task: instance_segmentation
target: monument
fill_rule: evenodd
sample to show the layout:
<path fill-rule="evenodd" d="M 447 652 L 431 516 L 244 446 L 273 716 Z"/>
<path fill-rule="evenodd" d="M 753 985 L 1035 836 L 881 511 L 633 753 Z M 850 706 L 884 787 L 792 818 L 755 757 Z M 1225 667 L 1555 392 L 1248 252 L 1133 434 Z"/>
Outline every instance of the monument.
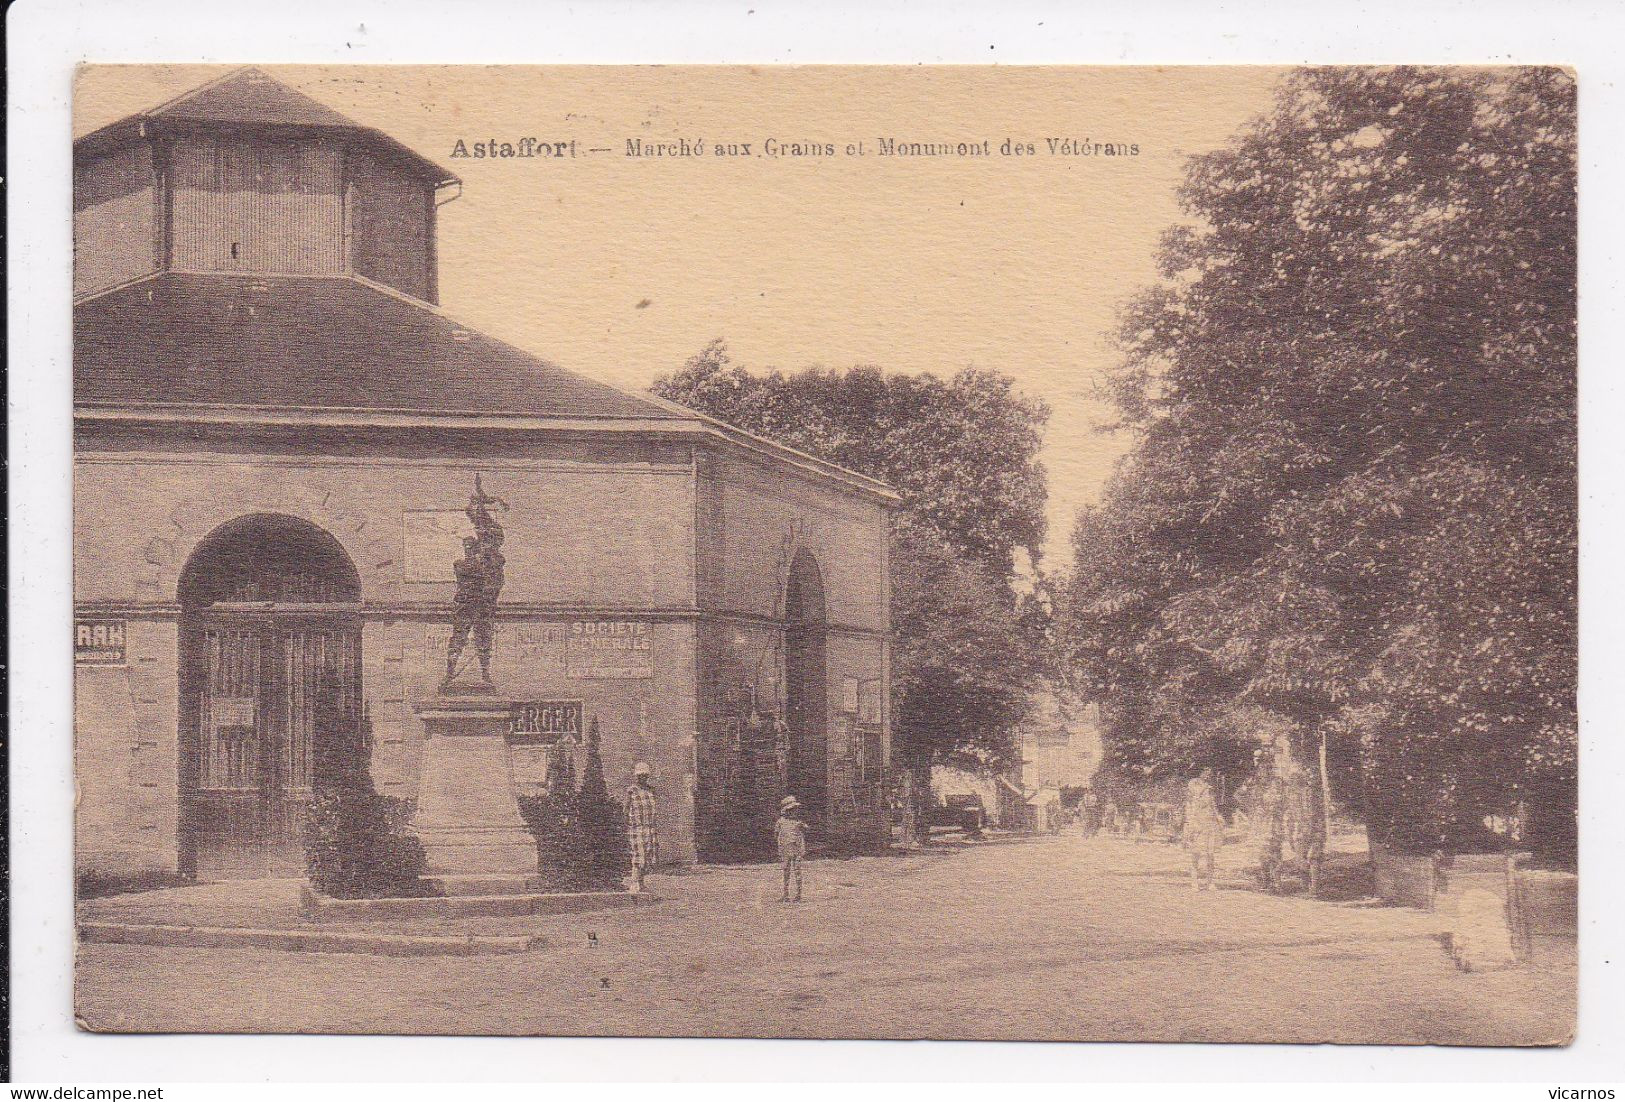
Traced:
<path fill-rule="evenodd" d="M 504 581 L 503 528 L 490 511 L 493 505 L 506 512 L 507 503 L 485 493 L 478 474 L 466 511 L 476 533 L 464 540 L 464 555 L 453 565 L 457 586 L 452 602 L 452 634 L 446 657 L 446 675 L 436 696 L 415 706 L 426 732 L 413 830 L 424 847 L 430 876 L 535 875 L 538 869 L 536 842 L 522 819 L 513 790 L 510 752 L 506 736 L 510 713 L 509 702 L 500 697 L 489 673 L 497 599 Z M 467 676 L 463 655 L 471 635 L 479 665 L 478 680 Z"/>
<path fill-rule="evenodd" d="M 501 499 L 485 494 L 480 476 L 476 474 L 474 492 L 465 511 L 474 527 L 475 535 L 464 539 L 464 556 L 453 565 L 457 588 L 453 598 L 452 635 L 447 654 L 446 676 L 441 693 L 469 694 L 494 693 L 489 670 L 497 599 L 504 582 L 505 559 L 500 550 L 505 540 L 505 532 L 489 511 L 490 505 L 498 505 L 506 512 L 507 504 Z M 480 683 L 457 683 L 460 661 L 470 634 L 474 637 L 481 675 Z"/>

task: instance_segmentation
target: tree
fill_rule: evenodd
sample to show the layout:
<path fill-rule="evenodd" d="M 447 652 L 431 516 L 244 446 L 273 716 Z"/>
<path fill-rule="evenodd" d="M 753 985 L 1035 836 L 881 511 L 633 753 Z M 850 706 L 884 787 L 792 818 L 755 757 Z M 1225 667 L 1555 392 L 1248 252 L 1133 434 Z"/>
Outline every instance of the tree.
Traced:
<path fill-rule="evenodd" d="M 313 888 L 336 899 L 422 895 L 430 891 L 422 878 L 427 866 L 422 845 L 409 828 L 410 810 L 404 801 L 381 795 L 375 789 L 370 773 L 371 721 L 364 708 L 359 715 L 342 704 L 343 695 L 335 677 L 323 678 L 314 705 L 316 763 L 312 772 L 313 790 L 304 825 L 304 844 L 307 873 Z"/>
<path fill-rule="evenodd" d="M 566 748 L 556 745 L 549 750 L 550 758 L 544 790 L 541 795 L 520 801 L 520 808 L 537 840 L 539 876 L 549 890 L 572 891 L 592 888 L 593 854 L 582 823 L 580 795 L 577 788 L 573 757 Z"/>
<path fill-rule="evenodd" d="M 1334 69 L 1299 71 L 1284 82 L 1272 109 L 1221 150 L 1192 160 L 1180 196 L 1191 223 L 1168 231 L 1159 257 L 1164 281 L 1129 304 L 1117 335 L 1125 357 L 1110 386 L 1124 427 L 1138 438 L 1099 506 L 1081 513 L 1074 535 L 1076 565 L 1062 597 L 1065 645 L 1080 679 L 1114 706 L 1116 746 L 1154 745 L 1238 703 L 1261 707 L 1290 721 L 1305 757 L 1326 742 L 1333 770 L 1365 804 L 1374 837 L 1415 849 L 1484 847 L 1483 818 L 1531 801 L 1544 821 L 1525 843 L 1572 853 L 1576 714 L 1575 122 L 1573 78 L 1557 70 Z"/>
<path fill-rule="evenodd" d="M 896 540 L 892 550 L 892 629 L 897 642 L 893 658 L 893 747 L 898 759 L 917 768 L 939 763 L 974 770 L 1004 771 L 1016 764 L 1015 743 L 1010 734 L 1025 715 L 1035 667 L 1028 657 L 1037 649 L 1008 593 L 971 562 L 942 544 L 912 533 Z"/>
<path fill-rule="evenodd" d="M 1016 394 L 1011 379 L 993 370 L 964 368 L 946 381 L 934 375 L 883 374 L 876 366 L 858 366 L 844 372 L 815 367 L 789 375 L 775 370 L 759 376 L 733 363 L 720 339 L 689 360 L 681 371 L 655 382 L 653 392 L 735 426 L 888 483 L 906 503 L 898 519 L 900 531 L 919 529 L 978 563 L 993 578 L 1005 583 L 1013 574 L 1018 549 L 1036 563 L 1045 533 L 1046 474 L 1037 457 L 1049 411 L 1041 401 Z"/>
<path fill-rule="evenodd" d="M 755 374 L 733 363 L 719 340 L 653 387 L 656 393 L 748 431 L 886 482 L 904 498 L 892 527 L 892 625 L 898 641 L 893 664 L 893 753 L 905 767 L 920 771 L 939 761 L 1003 769 L 1012 762 L 1014 729 L 1025 711 L 1027 688 L 1042 669 L 1041 646 L 1047 614 L 1039 594 L 1017 591 L 1018 557 L 1036 565 L 1045 530 L 1045 473 L 1037 458 L 1048 407 L 1016 393 L 1010 380 L 997 372 L 967 368 L 945 380 L 933 375 L 884 374 L 876 367 Z"/>
<path fill-rule="evenodd" d="M 578 800 L 581 831 L 586 840 L 586 850 L 590 858 L 589 887 L 608 889 L 618 885 L 630 868 L 630 855 L 624 809 L 609 795 L 603 769 L 599 720 L 595 715 L 589 726 L 583 775 Z"/>

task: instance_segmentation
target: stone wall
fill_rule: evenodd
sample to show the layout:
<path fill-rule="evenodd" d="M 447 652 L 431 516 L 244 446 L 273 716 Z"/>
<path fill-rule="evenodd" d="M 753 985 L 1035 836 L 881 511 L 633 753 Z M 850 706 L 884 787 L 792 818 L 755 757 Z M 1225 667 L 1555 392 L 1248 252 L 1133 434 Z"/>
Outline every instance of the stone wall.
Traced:
<path fill-rule="evenodd" d="M 1375 894 L 1385 901 L 1429 910 L 1433 910 L 1436 892 L 1437 869 L 1435 859 L 1427 855 L 1413 855 L 1396 852 L 1381 844 L 1373 842 L 1369 846 L 1373 869 Z"/>
<path fill-rule="evenodd" d="M 180 573 L 196 544 L 221 524 L 252 512 L 284 513 L 308 521 L 336 536 L 360 573 L 364 600 L 371 606 L 444 605 L 455 590 L 451 567 L 468 526 L 463 514 L 475 470 L 483 471 L 487 490 L 508 500 L 513 510 L 500 517 L 507 529 L 505 604 L 637 609 L 693 606 L 691 471 L 689 463 L 589 462 L 485 454 L 476 458 L 434 457 L 412 460 L 362 455 L 305 456 L 217 450 L 162 454 L 145 451 L 87 449 L 82 440 L 76 465 L 75 602 L 173 604 Z"/>
<path fill-rule="evenodd" d="M 715 462 L 712 472 L 720 513 L 720 558 L 723 568 L 714 610 L 777 619 L 783 614 L 784 586 L 790 561 L 797 550 L 806 548 L 816 560 L 822 576 L 829 624 L 883 633 L 887 630 L 885 561 L 887 536 L 885 508 L 781 471 L 729 458 Z"/>
<path fill-rule="evenodd" d="M 93 160 L 76 162 L 74 185 L 74 295 L 92 294 L 153 272 L 160 264 L 157 183 L 150 144 L 140 143 Z"/>
<path fill-rule="evenodd" d="M 881 757 L 889 756 L 889 624 L 887 564 L 888 515 L 884 505 L 795 474 L 728 455 L 701 458 L 697 495 L 700 680 L 703 687 L 699 739 L 703 821 L 712 823 L 712 837 L 727 829 L 728 776 L 738 774 L 738 732 L 753 695 L 760 710 L 782 716 L 785 702 L 784 605 L 790 562 L 804 549 L 816 560 L 824 593 L 826 621 L 825 649 L 830 779 L 828 840 L 844 848 L 862 848 L 886 837 L 884 799 L 873 784 L 856 806 L 838 806 L 848 789 L 842 770 L 851 768 L 860 740 L 848 736 L 855 717 L 842 713 L 844 697 L 852 682 L 861 682 L 877 696 Z"/>
<path fill-rule="evenodd" d="M 747 711 L 751 690 L 763 709 L 783 713 L 783 590 L 789 561 L 800 548 L 816 558 L 827 602 L 826 675 L 830 713 L 832 794 L 863 747 L 884 763 L 889 719 L 885 507 L 832 484 L 721 453 L 692 456 L 686 444 L 607 440 L 542 443 L 471 435 L 465 440 L 322 435 L 167 438 L 142 431 L 81 430 L 76 447 L 75 599 L 77 615 L 118 619 L 129 632 L 125 665 L 79 668 L 75 743 L 80 763 L 79 862 L 131 872 L 176 870 L 179 779 L 177 658 L 179 578 L 200 542 L 226 522 L 260 512 L 297 517 L 335 536 L 358 571 L 363 596 L 363 690 L 374 739 L 374 780 L 386 795 L 413 798 L 423 734 L 412 706 L 440 684 L 453 584 L 451 568 L 469 524 L 462 513 L 477 469 L 490 492 L 508 501 L 505 578 L 492 673 L 503 694 L 521 701 L 581 700 L 586 721 L 599 720 L 610 792 L 621 795 L 637 760 L 649 761 L 661 799 L 663 850 L 669 860 L 694 860 L 697 819 L 718 825 L 730 812 L 720 799 L 697 809 L 696 796 L 730 751 L 728 721 Z M 572 635 L 604 626 L 647 639 L 646 666 L 615 671 L 571 670 Z M 833 822 L 843 844 L 861 845 L 884 836 L 883 803 L 871 793 Z M 874 697 L 880 741 L 846 736 L 854 718 L 841 707 L 857 681 Z M 860 771 L 873 781 L 883 768 L 866 760 Z"/>
<path fill-rule="evenodd" d="M 177 870 L 178 745 L 177 584 L 192 550 L 216 527 L 250 513 L 278 513 L 306 520 L 336 537 L 359 572 L 363 594 L 363 689 L 375 744 L 375 778 L 385 794 L 413 797 L 422 732 L 411 705 L 437 688 L 443 669 L 453 562 L 468 524 L 462 513 L 476 468 L 484 472 L 486 489 L 508 500 L 505 582 L 492 672 L 502 692 L 519 700 L 582 700 L 586 719 L 599 718 L 610 792 L 621 795 L 636 760 L 648 760 L 661 795 L 663 847 L 667 858 L 692 861 L 695 651 L 692 567 L 692 469 L 687 463 L 651 462 L 597 447 L 580 458 L 489 454 L 470 460 L 431 455 L 418 460 L 362 455 L 295 456 L 284 450 L 130 448 L 81 438 L 76 466 L 74 560 L 76 613 L 114 618 L 126 624 L 125 664 L 77 668 L 75 742 L 80 788 L 78 818 L 79 868 L 126 875 Z M 648 639 L 648 666 L 608 678 L 586 666 L 572 677 L 567 653 L 572 632 L 601 624 L 628 626 Z"/>
<path fill-rule="evenodd" d="M 1537 963 L 1575 951 L 1578 933 L 1577 876 L 1571 873 L 1519 868 L 1514 873 L 1514 936 L 1520 955 Z"/>
<path fill-rule="evenodd" d="M 173 620 L 139 619 L 126 623 L 126 664 L 121 666 L 82 666 L 75 669 L 76 869 L 81 872 L 112 878 L 174 872 L 177 868 L 177 634 Z"/>

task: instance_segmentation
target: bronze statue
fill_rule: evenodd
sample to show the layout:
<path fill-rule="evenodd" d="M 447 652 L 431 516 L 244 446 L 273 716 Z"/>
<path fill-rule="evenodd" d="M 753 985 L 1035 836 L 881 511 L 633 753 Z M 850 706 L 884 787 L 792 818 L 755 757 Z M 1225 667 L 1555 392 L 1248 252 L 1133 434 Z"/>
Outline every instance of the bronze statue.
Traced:
<path fill-rule="evenodd" d="M 452 635 L 448 649 L 446 682 L 450 683 L 456 675 L 458 663 L 471 633 L 474 639 L 484 684 L 491 684 L 490 661 L 497 599 L 505 579 L 505 558 L 500 551 L 506 536 L 501 525 L 491 514 L 489 506 L 496 505 L 506 512 L 507 502 L 484 492 L 480 476 L 476 474 L 474 492 L 465 511 L 474 527 L 476 536 L 464 538 L 464 555 L 453 565 L 457 588 L 452 601 Z"/>

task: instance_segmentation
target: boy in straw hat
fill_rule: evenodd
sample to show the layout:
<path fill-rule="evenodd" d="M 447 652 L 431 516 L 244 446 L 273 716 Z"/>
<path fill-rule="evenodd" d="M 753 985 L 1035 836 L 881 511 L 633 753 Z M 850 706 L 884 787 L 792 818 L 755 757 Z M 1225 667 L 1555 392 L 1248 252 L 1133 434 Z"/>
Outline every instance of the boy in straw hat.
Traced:
<path fill-rule="evenodd" d="M 658 861 L 657 804 L 651 781 L 651 769 L 647 763 L 638 761 L 633 770 L 634 782 L 626 794 L 626 823 L 632 869 L 631 893 L 637 894 L 642 891 L 646 872 Z"/>
<path fill-rule="evenodd" d="M 791 902 L 790 888 L 793 879 L 795 891 L 794 902 L 800 902 L 802 897 L 802 862 L 806 851 L 805 824 L 795 815 L 801 804 L 794 796 L 786 796 L 781 802 L 781 810 L 775 826 L 778 853 L 783 865 L 783 894 L 780 902 Z"/>

